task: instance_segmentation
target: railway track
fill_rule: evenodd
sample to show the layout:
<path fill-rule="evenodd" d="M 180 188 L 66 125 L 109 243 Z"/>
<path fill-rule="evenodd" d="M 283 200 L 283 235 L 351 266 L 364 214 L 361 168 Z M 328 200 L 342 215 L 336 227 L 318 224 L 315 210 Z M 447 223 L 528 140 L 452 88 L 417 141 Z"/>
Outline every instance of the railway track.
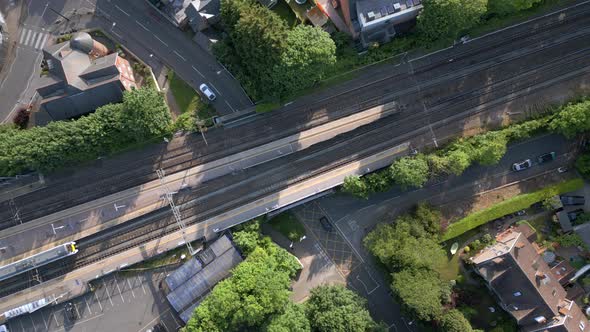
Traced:
<path fill-rule="evenodd" d="M 14 199 L 19 208 L 21 220 L 26 222 L 46 214 L 56 211 L 126 188 L 156 179 L 154 168 L 162 168 L 169 174 L 218 158 L 232 151 L 260 144 L 269 136 L 257 137 L 259 130 L 246 130 L 246 134 L 217 140 L 209 139 L 212 143 L 212 147 L 204 147 L 199 137 L 188 136 L 186 144 L 182 144 L 178 141 L 173 141 L 171 148 L 164 153 L 153 153 L 138 159 L 125 167 L 131 171 L 109 167 L 97 170 L 94 179 L 104 178 L 100 181 L 91 181 L 86 185 L 80 185 L 77 180 L 84 181 L 75 176 L 54 184 L 50 188 Z M 479 57 L 486 58 L 492 53 L 501 53 L 514 41 L 525 40 L 518 45 L 529 45 L 549 39 L 551 34 L 555 35 L 557 30 L 571 31 L 571 25 L 587 26 L 589 8 L 585 7 L 561 21 L 553 20 L 546 24 L 537 25 L 531 29 L 526 29 L 489 43 L 484 43 L 475 47 L 470 46 L 455 54 L 453 63 L 449 63 L 447 59 L 439 59 L 435 61 L 417 60 L 412 73 L 396 72 L 369 85 L 346 93 L 355 95 L 348 98 L 337 96 L 316 103 L 304 110 L 296 110 L 274 113 L 261 120 L 263 129 L 269 124 L 290 121 L 293 113 L 301 112 L 308 117 L 316 110 L 330 110 L 341 115 L 382 103 L 384 98 L 376 95 L 388 89 L 375 89 L 374 86 L 386 86 L 388 82 L 408 80 L 411 76 L 417 82 L 423 81 L 421 76 L 452 66 L 460 65 L 461 61 L 476 62 Z M 0 230 L 14 225 L 13 213 L 0 213 Z M 312 118 L 312 125 L 326 121 L 329 115 Z M 361 94 L 363 99 L 359 99 L 350 106 L 352 99 L 358 98 Z M 298 126 L 294 130 L 300 130 L 304 126 Z M 249 129 L 256 126 L 250 124 Z M 118 170 L 119 174 L 112 176 Z M 220 135 L 227 135 L 225 131 Z M 225 148 L 231 145 L 230 149 Z"/>
<path fill-rule="evenodd" d="M 436 93 L 441 87 L 436 84 L 422 87 L 417 99 L 427 96 L 425 100 L 428 110 L 407 109 L 397 114 L 358 129 L 352 132 L 314 146 L 302 153 L 286 156 L 286 160 L 270 162 L 231 177 L 241 184 L 242 192 L 230 188 L 234 195 L 242 198 L 229 204 L 220 204 L 216 201 L 205 203 L 206 193 L 197 188 L 189 194 L 184 194 L 177 197 L 185 221 L 190 225 L 201 222 L 211 216 L 256 199 L 309 178 L 320 175 L 330 170 L 375 153 L 387 147 L 396 145 L 412 136 L 425 131 L 423 120 L 427 117 L 429 123 L 436 128 L 443 126 L 454 119 L 485 113 L 494 100 L 502 99 L 502 104 L 534 93 L 544 88 L 535 88 L 539 80 L 549 81 L 565 77 L 575 77 L 575 72 L 588 67 L 587 60 L 588 48 L 582 48 L 537 66 L 532 66 L 520 72 L 515 73 L 461 93 L 445 96 Z M 40 280 L 45 281 L 58 277 L 68 272 L 106 258 L 123 251 L 176 231 L 176 226 L 168 210 L 161 210 L 141 218 L 136 222 L 128 223 L 78 241 L 79 253 L 75 256 L 50 264 L 39 271 L 20 278 L 10 279 L 0 283 L 0 298 L 30 287 Z M 321 155 L 338 151 L 327 164 Z M 252 183 L 264 181 L 260 190 L 252 192 Z M 455 108 L 468 110 L 454 114 L 449 119 L 447 112 Z M 211 180 L 220 191 L 224 184 L 220 179 Z M 201 209 L 204 204 L 219 206 L 215 209 Z M 396 99 L 396 94 L 383 97 L 381 100 Z M 544 49 L 551 51 L 552 47 L 561 47 L 565 44 L 560 43 Z M 216 197 L 226 196 L 226 192 L 222 191 Z M 284 178 L 277 181 L 276 174 L 280 174 Z M 213 183 L 209 183 L 207 191 L 211 190 Z M 499 61 L 496 66 L 506 64 Z M 311 170 L 302 173 L 306 168 Z M 445 80 L 438 84 L 446 84 Z M 399 132 L 392 137 L 394 131 Z"/>

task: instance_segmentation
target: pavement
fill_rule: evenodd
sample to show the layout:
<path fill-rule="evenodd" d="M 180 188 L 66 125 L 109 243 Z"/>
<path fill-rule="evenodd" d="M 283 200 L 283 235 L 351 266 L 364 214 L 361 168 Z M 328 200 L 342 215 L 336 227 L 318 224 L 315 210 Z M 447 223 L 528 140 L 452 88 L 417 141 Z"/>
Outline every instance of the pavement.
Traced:
<path fill-rule="evenodd" d="M 30 332 L 42 331 L 51 332 L 66 331 L 75 332 L 104 331 L 145 331 L 159 323 L 163 325 L 170 331 L 175 331 L 183 325 L 182 321 L 177 317 L 163 293 L 159 288 L 159 284 L 173 268 L 162 268 L 160 269 L 137 273 L 119 273 L 94 281 L 96 290 L 70 300 L 74 307 L 78 318 L 72 321 L 64 312 L 65 302 L 46 307 L 31 314 L 20 316 L 10 321 L 8 327 L 11 332 Z"/>

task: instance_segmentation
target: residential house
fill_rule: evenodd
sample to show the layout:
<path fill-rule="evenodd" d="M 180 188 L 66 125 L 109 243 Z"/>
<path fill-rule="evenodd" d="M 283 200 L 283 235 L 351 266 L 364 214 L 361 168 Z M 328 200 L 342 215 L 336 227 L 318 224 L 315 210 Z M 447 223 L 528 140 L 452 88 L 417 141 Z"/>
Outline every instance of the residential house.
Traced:
<path fill-rule="evenodd" d="M 190 28 L 196 33 L 204 30 L 213 24 L 219 22 L 220 18 L 220 0 L 197 0 L 191 1 L 185 11 Z"/>
<path fill-rule="evenodd" d="M 36 120 L 37 124 L 43 124 L 53 120 L 64 120 L 86 114 L 105 104 L 122 101 L 123 91 L 136 88 L 136 84 L 131 66 L 127 60 L 122 58 L 116 53 L 108 54 L 108 49 L 102 44 L 92 39 L 91 35 L 81 32 L 74 35 L 71 40 L 43 48 L 44 61 L 48 70 L 48 75 L 43 76 L 36 81 L 36 89 L 41 98 L 39 110 Z"/>
<path fill-rule="evenodd" d="M 482 276 L 491 290 L 497 297 L 503 309 L 513 316 L 522 330 L 528 332 L 539 331 L 556 332 L 579 332 L 590 331 L 590 323 L 577 304 L 573 301 L 566 298 L 566 292 L 559 282 L 560 277 L 551 269 L 540 254 L 522 232 L 510 228 L 496 237 L 496 243 L 478 253 L 471 259 L 475 266 L 476 272 Z"/>

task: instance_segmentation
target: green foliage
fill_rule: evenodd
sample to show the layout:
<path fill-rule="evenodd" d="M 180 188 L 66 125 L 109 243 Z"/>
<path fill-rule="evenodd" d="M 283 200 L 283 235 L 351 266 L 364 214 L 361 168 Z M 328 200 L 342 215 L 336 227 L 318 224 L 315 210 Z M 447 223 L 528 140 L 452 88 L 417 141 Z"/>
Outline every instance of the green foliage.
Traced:
<path fill-rule="evenodd" d="M 9 176 L 29 171 L 40 171 L 45 172 L 54 170 L 76 162 L 95 159 L 99 156 L 112 153 L 123 148 L 143 142 L 149 139 L 167 134 L 170 127 L 170 114 L 162 96 L 153 89 L 143 88 L 125 92 L 122 103 L 102 106 L 95 112 L 74 121 L 54 121 L 43 127 L 37 127 L 27 130 L 17 130 L 13 128 L 7 128 L 0 132 L 0 174 Z"/>
<path fill-rule="evenodd" d="M 283 313 L 289 302 L 290 271 L 285 269 L 284 266 L 294 264 L 282 262 L 286 259 L 296 262 L 295 258 L 284 250 L 273 245 L 274 249 L 259 247 L 253 250 L 247 258 L 232 271 L 232 276 L 216 285 L 209 295 L 197 308 L 185 328 L 186 332 L 236 331 L 244 329 L 256 329 L 266 324 L 267 319 Z"/>
<path fill-rule="evenodd" d="M 435 40 L 444 37 L 456 38 L 462 32 L 478 24 L 482 15 L 486 13 L 487 0 L 424 0 L 423 3 L 424 8 L 418 18 L 418 29 L 421 35 L 428 40 Z"/>
<path fill-rule="evenodd" d="M 221 5 L 221 18 L 227 33 L 226 37 L 214 47 L 214 51 L 218 58 L 234 72 L 254 99 L 271 98 L 279 98 L 310 86 L 316 81 L 322 78 L 326 69 L 335 63 L 336 46 L 328 34 L 319 28 L 300 25 L 291 30 L 287 27 L 285 23 L 277 14 L 253 0 L 222 0 Z"/>
<path fill-rule="evenodd" d="M 420 320 L 428 321 L 438 319 L 442 316 L 443 310 L 441 303 L 447 293 L 444 288 L 448 289 L 448 285 L 444 285 L 437 273 L 435 271 L 425 268 L 418 269 L 414 268 L 408 268 L 392 274 L 392 288 L 395 294 L 400 298 L 405 309 Z"/>
<path fill-rule="evenodd" d="M 311 330 L 310 324 L 307 318 L 304 305 L 300 304 L 289 303 L 286 307 L 283 313 L 273 316 L 264 330 L 268 332 L 310 332 Z"/>
<path fill-rule="evenodd" d="M 556 237 L 555 240 L 560 246 L 567 247 L 577 246 L 581 247 L 586 248 L 586 245 L 580 236 L 576 233 L 572 233 L 568 234 L 564 234 Z"/>
<path fill-rule="evenodd" d="M 291 211 L 286 211 L 269 220 L 269 224 L 276 230 L 291 241 L 299 241 L 300 238 L 306 234 L 304 226 L 301 223 Z"/>
<path fill-rule="evenodd" d="M 352 175 L 350 176 L 346 176 L 344 180 L 342 190 L 353 195 L 358 197 L 367 199 L 370 191 L 368 186 L 365 181 L 361 180 L 360 176 L 356 175 Z"/>
<path fill-rule="evenodd" d="M 565 106 L 553 117 L 549 123 L 549 128 L 553 131 L 564 135 L 569 138 L 574 138 L 577 134 L 590 130 L 590 99 L 577 103 L 572 103 Z"/>
<path fill-rule="evenodd" d="M 390 175 L 394 182 L 399 185 L 404 189 L 411 187 L 422 187 L 424 183 L 428 180 L 429 170 L 428 162 L 424 155 L 418 155 L 414 157 L 404 157 L 393 163 L 390 167 Z"/>
<path fill-rule="evenodd" d="M 340 285 L 335 285 L 331 286 L 320 286 L 311 290 L 311 295 L 306 305 L 309 320 L 312 330 L 318 332 L 365 332 L 373 329 L 376 325 L 366 308 L 366 300 L 362 298 L 353 292 Z"/>
<path fill-rule="evenodd" d="M 442 317 L 440 323 L 442 332 L 469 332 L 473 331 L 471 326 L 469 322 L 465 317 L 459 310 L 455 309 L 451 309 L 445 313 Z"/>
<path fill-rule="evenodd" d="M 579 178 L 559 183 L 555 185 L 544 188 L 535 192 L 518 195 L 495 205 L 489 208 L 473 213 L 466 217 L 449 225 L 441 240 L 446 241 L 462 234 L 467 231 L 477 227 L 499 217 L 530 207 L 534 203 L 541 201 L 547 197 L 576 190 L 583 187 L 583 180 Z"/>
<path fill-rule="evenodd" d="M 551 211 L 557 208 L 561 203 L 559 199 L 559 198 L 554 195 L 552 195 L 545 197 L 542 201 L 542 205 L 545 210 L 550 211 Z"/>
<path fill-rule="evenodd" d="M 488 13 L 492 14 L 505 15 L 514 13 L 531 8 L 532 6 L 541 2 L 543 0 L 488 0 Z"/>
<path fill-rule="evenodd" d="M 260 226 L 260 220 L 261 219 L 257 218 L 252 220 L 245 223 L 240 224 L 234 227 L 233 239 L 236 244 L 246 256 L 250 254 L 258 245 L 261 239 Z"/>
<path fill-rule="evenodd" d="M 575 166 L 579 173 L 586 179 L 590 179 L 590 153 L 585 153 L 578 157 L 578 158 L 575 163 Z"/>
<path fill-rule="evenodd" d="M 506 152 L 507 148 L 507 137 L 500 131 L 495 131 L 473 137 L 471 140 L 474 147 L 473 151 L 474 153 L 473 160 L 482 165 L 496 165 Z"/>

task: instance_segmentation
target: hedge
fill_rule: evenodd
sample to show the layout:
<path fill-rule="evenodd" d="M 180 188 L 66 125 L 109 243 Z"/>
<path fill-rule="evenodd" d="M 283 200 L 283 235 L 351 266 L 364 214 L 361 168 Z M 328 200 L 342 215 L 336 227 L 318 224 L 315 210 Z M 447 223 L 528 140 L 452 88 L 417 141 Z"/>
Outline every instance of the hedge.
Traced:
<path fill-rule="evenodd" d="M 543 200 L 547 197 L 569 192 L 582 188 L 585 182 L 580 178 L 568 180 L 552 186 L 544 188 L 535 192 L 518 195 L 491 207 L 474 213 L 458 221 L 451 224 L 443 235 L 442 242 L 456 237 L 466 232 L 490 221 L 511 213 L 530 207 L 533 204 Z"/>

